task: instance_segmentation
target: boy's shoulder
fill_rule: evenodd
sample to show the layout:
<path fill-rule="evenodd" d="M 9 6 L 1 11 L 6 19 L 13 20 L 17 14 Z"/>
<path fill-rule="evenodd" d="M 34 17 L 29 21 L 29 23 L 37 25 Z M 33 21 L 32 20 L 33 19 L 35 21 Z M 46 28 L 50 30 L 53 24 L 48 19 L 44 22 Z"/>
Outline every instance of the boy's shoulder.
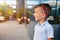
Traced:
<path fill-rule="evenodd" d="M 53 28 L 53 26 L 49 23 L 47 23 L 46 26 L 48 28 Z"/>

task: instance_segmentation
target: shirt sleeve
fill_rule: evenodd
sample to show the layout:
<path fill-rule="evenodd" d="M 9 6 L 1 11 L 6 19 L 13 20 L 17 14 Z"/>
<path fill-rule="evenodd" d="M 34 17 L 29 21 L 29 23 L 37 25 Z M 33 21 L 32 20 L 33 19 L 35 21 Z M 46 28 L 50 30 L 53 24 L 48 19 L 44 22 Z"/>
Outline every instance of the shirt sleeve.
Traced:
<path fill-rule="evenodd" d="M 47 37 L 50 38 L 54 38 L 54 30 L 52 26 L 49 27 L 48 25 L 47 32 Z"/>

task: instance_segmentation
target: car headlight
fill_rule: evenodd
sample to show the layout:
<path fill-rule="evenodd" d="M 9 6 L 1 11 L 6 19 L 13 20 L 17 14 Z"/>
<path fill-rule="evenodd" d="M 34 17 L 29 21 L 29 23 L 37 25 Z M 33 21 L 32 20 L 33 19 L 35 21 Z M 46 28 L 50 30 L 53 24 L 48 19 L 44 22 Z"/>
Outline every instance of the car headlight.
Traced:
<path fill-rule="evenodd" d="M 30 21 L 30 18 L 28 18 L 28 21 Z"/>
<path fill-rule="evenodd" d="M 17 21 L 21 21 L 20 17 L 19 19 L 18 17 Z"/>
<path fill-rule="evenodd" d="M 25 21 L 27 18 L 28 17 L 24 17 Z"/>

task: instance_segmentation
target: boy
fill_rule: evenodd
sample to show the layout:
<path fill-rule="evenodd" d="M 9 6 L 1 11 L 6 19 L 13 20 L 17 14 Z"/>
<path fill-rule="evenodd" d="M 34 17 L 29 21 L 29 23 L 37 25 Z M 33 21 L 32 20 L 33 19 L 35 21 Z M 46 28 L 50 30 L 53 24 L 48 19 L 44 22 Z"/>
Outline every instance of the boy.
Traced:
<path fill-rule="evenodd" d="M 49 18 L 49 13 L 51 12 L 51 8 L 49 4 L 45 3 L 41 3 L 43 4 L 36 5 L 34 8 L 34 12 L 36 13 L 33 14 L 35 18 L 36 22 L 37 20 L 38 22 L 35 27 L 34 39 L 32 40 L 53 40 L 54 36 L 54 31 L 52 25 L 49 24 L 47 20 L 48 16 Z"/>

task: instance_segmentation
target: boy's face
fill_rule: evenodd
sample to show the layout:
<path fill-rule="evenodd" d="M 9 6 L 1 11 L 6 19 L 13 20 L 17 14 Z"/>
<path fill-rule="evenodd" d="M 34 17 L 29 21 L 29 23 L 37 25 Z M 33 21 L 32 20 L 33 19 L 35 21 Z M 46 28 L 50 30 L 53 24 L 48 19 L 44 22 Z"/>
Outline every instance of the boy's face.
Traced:
<path fill-rule="evenodd" d="M 34 9 L 34 12 L 36 13 L 33 14 L 35 18 L 36 21 L 39 21 L 45 19 L 45 15 L 46 17 L 45 12 L 41 7 L 38 7 Z"/>

